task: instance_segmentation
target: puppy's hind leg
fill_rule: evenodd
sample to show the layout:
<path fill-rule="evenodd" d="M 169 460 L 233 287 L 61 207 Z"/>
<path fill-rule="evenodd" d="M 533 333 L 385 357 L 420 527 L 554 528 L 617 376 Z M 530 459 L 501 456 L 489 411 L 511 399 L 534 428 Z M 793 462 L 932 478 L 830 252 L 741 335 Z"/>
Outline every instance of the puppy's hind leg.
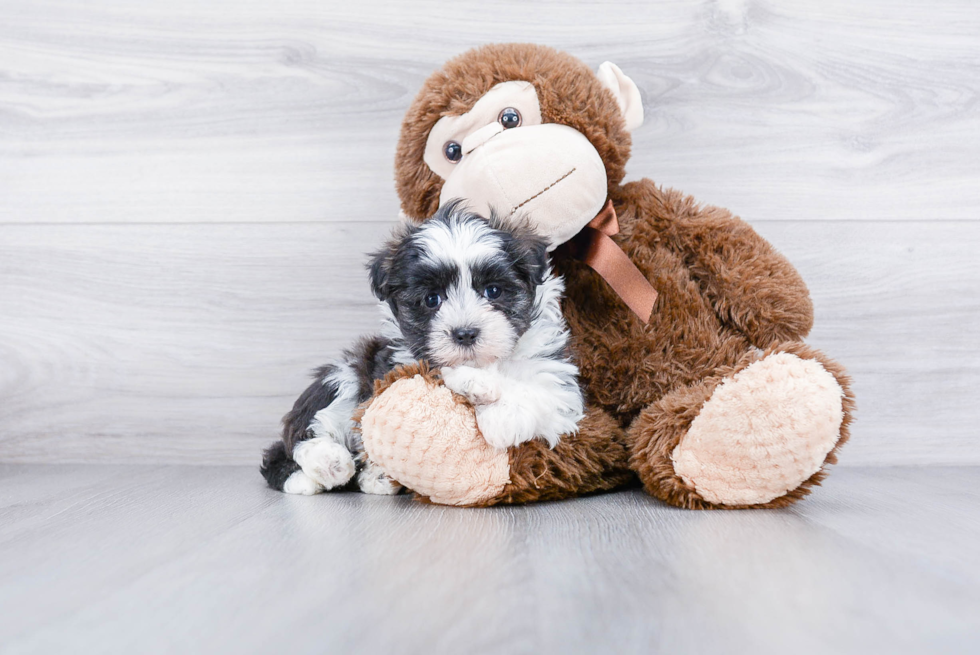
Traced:
<path fill-rule="evenodd" d="M 317 372 L 315 381 L 306 389 L 283 419 L 282 441 L 268 448 L 263 459 L 262 473 L 271 487 L 289 493 L 310 495 L 345 486 L 354 475 L 356 469 L 353 455 L 347 441 L 351 414 L 358 400 L 361 384 L 346 363 L 321 367 Z"/>
<path fill-rule="evenodd" d="M 363 448 L 359 435 L 353 428 L 352 415 L 358 404 L 368 399 L 372 392 L 374 379 L 380 378 L 391 369 L 392 350 L 388 341 L 379 336 L 359 340 L 352 349 L 345 351 L 340 361 L 317 369 L 314 382 L 303 392 L 283 419 L 282 441 L 268 448 L 263 459 L 262 472 L 271 487 L 288 493 L 311 494 L 345 487 L 350 483 L 363 459 Z M 365 474 L 361 488 L 370 493 L 395 493 L 382 490 L 393 485 L 378 471 Z"/>
<path fill-rule="evenodd" d="M 285 444 L 281 441 L 277 441 L 264 452 L 261 471 L 271 488 L 288 493 L 306 495 L 313 495 L 324 491 L 324 487 L 305 474 L 297 463 L 286 453 Z"/>

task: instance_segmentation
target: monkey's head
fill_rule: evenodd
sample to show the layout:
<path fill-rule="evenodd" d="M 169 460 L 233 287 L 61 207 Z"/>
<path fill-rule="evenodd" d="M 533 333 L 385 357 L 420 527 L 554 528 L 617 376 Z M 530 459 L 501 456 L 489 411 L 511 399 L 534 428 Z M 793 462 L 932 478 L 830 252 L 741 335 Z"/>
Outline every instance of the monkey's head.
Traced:
<path fill-rule="evenodd" d="M 453 198 L 463 198 L 474 212 L 488 214 L 492 208 L 500 217 L 519 216 L 530 221 L 536 232 L 549 241 L 550 250 L 574 236 L 603 208 L 610 190 L 622 182 L 631 144 L 629 132 L 643 122 L 643 110 L 637 86 L 611 62 L 601 65 L 597 74 L 576 58 L 544 46 L 524 44 L 503 44 L 480 47 L 454 58 L 427 80 L 405 116 L 396 156 L 396 180 L 404 214 L 416 223 L 431 217 L 441 204 Z"/>

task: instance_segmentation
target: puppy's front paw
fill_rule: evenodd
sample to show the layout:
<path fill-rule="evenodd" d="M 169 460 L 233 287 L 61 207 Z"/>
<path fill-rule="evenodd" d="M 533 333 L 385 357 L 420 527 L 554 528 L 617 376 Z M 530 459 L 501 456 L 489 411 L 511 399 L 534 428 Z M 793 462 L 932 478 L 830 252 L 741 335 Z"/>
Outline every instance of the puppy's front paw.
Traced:
<path fill-rule="evenodd" d="M 501 450 L 518 445 L 533 438 L 534 424 L 524 413 L 500 404 L 477 408 L 477 424 L 486 442 L 495 448 Z"/>
<path fill-rule="evenodd" d="M 496 402 L 500 399 L 501 391 L 499 386 L 491 374 L 481 369 L 466 366 L 454 367 L 443 367 L 442 372 L 443 381 L 450 390 L 467 398 L 472 405 L 488 405 Z"/>
<path fill-rule="evenodd" d="M 402 486 L 397 482 L 391 478 L 377 465 L 368 460 L 362 470 L 358 473 L 357 480 L 359 488 L 362 493 L 378 495 L 395 495 L 401 492 Z"/>
<path fill-rule="evenodd" d="M 356 468 L 353 458 L 350 453 L 345 447 L 326 437 L 319 437 L 297 443 L 293 451 L 293 458 L 307 476 L 327 490 L 333 489 L 345 485 L 354 475 Z"/>

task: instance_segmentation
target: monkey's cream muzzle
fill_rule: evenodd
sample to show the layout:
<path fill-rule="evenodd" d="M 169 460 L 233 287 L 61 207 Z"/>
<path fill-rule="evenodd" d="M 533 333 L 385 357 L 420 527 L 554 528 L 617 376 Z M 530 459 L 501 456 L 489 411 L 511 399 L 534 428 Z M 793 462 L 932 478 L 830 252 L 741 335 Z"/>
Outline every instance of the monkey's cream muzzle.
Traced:
<path fill-rule="evenodd" d="M 548 239 L 550 251 L 580 232 L 602 209 L 607 197 L 607 181 L 604 164 L 595 148 L 581 133 L 572 128 L 557 124 L 530 125 L 508 130 L 495 121 L 469 134 L 462 143 L 463 156 L 446 180 L 440 196 L 440 204 L 454 198 L 464 198 L 473 211 L 486 214 L 492 209 L 502 218 L 516 217 L 529 219 L 538 234 Z"/>

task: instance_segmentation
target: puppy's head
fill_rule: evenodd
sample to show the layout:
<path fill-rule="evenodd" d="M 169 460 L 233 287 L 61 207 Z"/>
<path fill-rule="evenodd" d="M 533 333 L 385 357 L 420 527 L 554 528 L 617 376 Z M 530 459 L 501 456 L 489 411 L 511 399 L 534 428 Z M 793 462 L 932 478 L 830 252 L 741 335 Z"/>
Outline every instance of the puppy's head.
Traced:
<path fill-rule="evenodd" d="M 372 288 L 377 297 L 388 304 L 408 347 L 415 357 L 427 359 L 436 366 L 485 366 L 511 354 L 518 340 L 533 321 L 535 292 L 548 273 L 547 242 L 535 236 L 525 226 L 505 226 L 492 215 L 486 219 L 465 209 L 458 200 L 444 206 L 429 220 L 420 226 L 402 226 L 382 250 L 373 255 L 369 266 Z"/>

